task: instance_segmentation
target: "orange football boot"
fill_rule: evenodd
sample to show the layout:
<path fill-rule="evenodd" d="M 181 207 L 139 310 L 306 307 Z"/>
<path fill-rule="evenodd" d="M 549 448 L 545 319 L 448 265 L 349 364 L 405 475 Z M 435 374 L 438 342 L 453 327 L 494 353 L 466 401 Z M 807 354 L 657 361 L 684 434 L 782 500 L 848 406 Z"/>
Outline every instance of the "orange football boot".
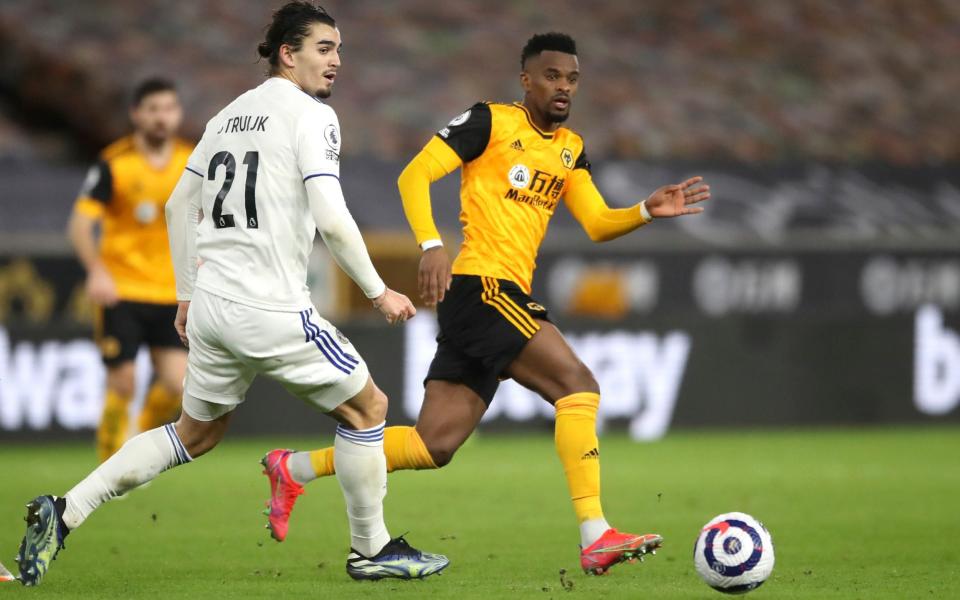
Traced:
<path fill-rule="evenodd" d="M 655 554 L 657 549 L 662 546 L 662 536 L 655 534 L 636 535 L 618 532 L 615 528 L 610 528 L 598 539 L 591 545 L 581 550 L 581 565 L 585 573 L 596 575 L 603 575 L 613 566 L 625 561 L 643 560 L 645 554 Z"/>
<path fill-rule="evenodd" d="M 271 499 L 266 503 L 267 509 L 263 511 L 268 517 L 268 523 L 266 527 L 270 530 L 272 538 L 279 542 L 283 542 L 287 534 L 290 515 L 299 495 L 305 492 L 304 487 L 292 478 L 287 467 L 287 461 L 293 450 L 276 449 L 266 454 L 260 461 L 264 468 L 263 472 L 269 479 L 271 490 Z"/>

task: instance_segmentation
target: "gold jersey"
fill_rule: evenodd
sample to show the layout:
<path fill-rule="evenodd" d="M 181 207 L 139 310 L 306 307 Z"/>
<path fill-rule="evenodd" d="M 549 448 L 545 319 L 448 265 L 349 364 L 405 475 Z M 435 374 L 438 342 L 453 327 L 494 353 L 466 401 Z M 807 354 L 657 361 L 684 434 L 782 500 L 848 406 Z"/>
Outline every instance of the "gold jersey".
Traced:
<path fill-rule="evenodd" d="M 562 127 L 553 132 L 545 132 L 534 124 L 528 111 L 522 104 L 478 103 L 452 121 L 436 135 L 462 160 L 460 221 L 463 227 L 463 243 L 452 267 L 453 274 L 479 275 L 513 281 L 529 294 L 537 254 L 549 222 L 559 203 L 568 193 L 572 185 L 592 184 L 582 138 L 572 130 Z M 444 157 L 434 157 L 439 163 L 444 164 Z"/>
<path fill-rule="evenodd" d="M 118 140 L 102 151 L 99 162 L 92 167 L 75 205 L 75 210 L 92 218 L 102 219 L 100 247 L 101 259 L 115 281 L 119 297 L 127 301 L 164 304 L 176 304 L 175 280 L 167 237 L 164 206 L 185 168 L 193 147 L 184 140 L 176 139 L 170 160 L 163 168 L 155 168 L 136 147 L 132 137 L 128 136 Z"/>

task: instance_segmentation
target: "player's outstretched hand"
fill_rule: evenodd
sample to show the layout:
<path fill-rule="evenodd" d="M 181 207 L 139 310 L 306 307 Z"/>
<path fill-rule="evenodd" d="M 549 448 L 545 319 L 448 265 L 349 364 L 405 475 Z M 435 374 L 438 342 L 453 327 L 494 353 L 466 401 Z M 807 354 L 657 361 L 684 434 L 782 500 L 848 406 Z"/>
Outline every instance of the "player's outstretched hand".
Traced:
<path fill-rule="evenodd" d="M 381 296 L 373 300 L 374 307 L 378 309 L 385 317 L 388 323 L 393 324 L 399 323 L 407 320 L 416 314 L 416 310 L 409 298 L 403 294 L 387 288 Z"/>
<path fill-rule="evenodd" d="M 185 302 L 181 301 L 178 305 L 177 313 L 174 322 L 174 326 L 179 337 L 182 343 L 185 347 L 189 348 L 188 337 L 187 339 L 186 328 L 187 318 L 190 304 L 189 300 Z"/>
<path fill-rule="evenodd" d="M 672 217 L 702 213 L 704 208 L 691 205 L 710 199 L 709 185 L 697 185 L 704 181 L 702 177 L 698 176 L 689 179 L 679 184 L 664 186 L 652 193 L 645 201 L 645 205 L 651 216 L 655 218 Z"/>
<path fill-rule="evenodd" d="M 86 281 L 86 291 L 91 300 L 95 303 L 102 306 L 113 306 L 120 300 L 113 279 L 107 270 L 102 267 L 97 267 L 90 271 Z"/>
<path fill-rule="evenodd" d="M 449 258 L 443 246 L 437 246 L 424 251 L 421 257 L 418 275 L 418 287 L 419 293 L 426 306 L 433 307 L 444 299 L 445 292 L 449 290 L 452 279 Z"/>

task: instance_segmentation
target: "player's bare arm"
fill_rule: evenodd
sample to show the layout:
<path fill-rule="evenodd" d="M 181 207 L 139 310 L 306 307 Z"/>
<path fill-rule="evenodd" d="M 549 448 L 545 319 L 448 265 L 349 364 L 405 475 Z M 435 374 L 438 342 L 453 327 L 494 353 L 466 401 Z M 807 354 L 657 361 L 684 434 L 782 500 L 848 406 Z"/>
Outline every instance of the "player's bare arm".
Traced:
<path fill-rule="evenodd" d="M 703 207 L 691 205 L 700 203 L 710 199 L 710 186 L 702 183 L 704 177 L 696 176 L 678 184 L 664 186 L 657 189 L 645 200 L 644 205 L 651 216 L 655 218 L 673 217 L 703 213 Z"/>
<path fill-rule="evenodd" d="M 373 306 L 379 310 L 390 324 L 395 324 L 403 322 L 411 318 L 416 314 L 416 310 L 412 303 L 407 296 L 391 289 L 387 288 L 382 295 L 372 300 Z"/>
<path fill-rule="evenodd" d="M 452 278 L 450 261 L 445 248 L 441 245 L 425 250 L 421 256 L 418 273 L 418 288 L 421 298 L 427 307 L 434 307 L 445 298 L 445 291 L 449 290 Z"/>
<path fill-rule="evenodd" d="M 174 326 L 181 341 L 185 347 L 189 348 L 189 344 L 186 332 L 186 327 L 190 302 L 188 301 L 179 301 L 177 312 L 175 319 Z"/>
<path fill-rule="evenodd" d="M 87 277 L 85 288 L 88 297 L 95 303 L 102 306 L 111 306 L 117 303 L 119 298 L 115 282 L 100 258 L 99 251 L 95 234 L 95 229 L 98 219 L 74 210 L 68 225 L 68 235 L 78 257 L 87 272 Z"/>

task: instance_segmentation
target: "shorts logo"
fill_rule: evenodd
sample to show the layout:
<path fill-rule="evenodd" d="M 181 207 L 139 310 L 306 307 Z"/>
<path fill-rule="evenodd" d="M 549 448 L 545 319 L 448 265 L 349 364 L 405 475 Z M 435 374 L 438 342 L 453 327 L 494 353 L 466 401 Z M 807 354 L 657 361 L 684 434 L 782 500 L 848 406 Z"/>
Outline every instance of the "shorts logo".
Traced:
<path fill-rule="evenodd" d="M 449 137 L 450 131 L 448 127 L 444 127 L 446 128 L 441 129 L 438 133 L 439 136 L 445 139 Z"/>
<path fill-rule="evenodd" d="M 543 306 L 535 302 L 527 302 L 527 308 L 532 311 L 540 312 L 544 312 L 547 310 Z"/>
<path fill-rule="evenodd" d="M 111 359 L 117 357 L 119 354 L 121 349 L 121 345 L 118 339 L 109 335 L 100 340 L 99 345 L 102 356 L 106 359 Z"/>
<path fill-rule="evenodd" d="M 338 129 L 335 125 L 329 124 L 324 130 L 324 138 L 328 145 L 335 151 L 339 151 L 341 141 Z"/>
<path fill-rule="evenodd" d="M 471 110 L 468 110 L 454 118 L 449 122 L 448 127 L 455 127 L 463 124 L 470 118 L 471 114 Z"/>
<path fill-rule="evenodd" d="M 530 173 L 528 168 L 525 165 L 519 164 L 512 167 L 508 175 L 508 179 L 512 187 L 519 189 L 524 189 L 528 184 L 530 180 Z"/>
<path fill-rule="evenodd" d="M 563 148 L 560 155 L 564 167 L 568 169 L 572 168 L 574 164 L 574 159 L 572 151 L 568 148 Z"/>

